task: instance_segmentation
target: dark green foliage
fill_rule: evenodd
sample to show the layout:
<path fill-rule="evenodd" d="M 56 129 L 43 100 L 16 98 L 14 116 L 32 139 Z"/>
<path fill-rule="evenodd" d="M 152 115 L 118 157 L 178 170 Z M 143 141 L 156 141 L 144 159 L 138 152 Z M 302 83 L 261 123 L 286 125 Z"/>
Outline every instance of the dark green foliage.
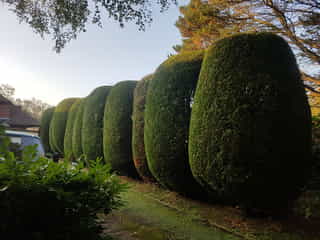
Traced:
<path fill-rule="evenodd" d="M 53 107 L 48 109 L 42 114 L 40 126 L 40 136 L 44 149 L 46 153 L 51 152 L 51 150 L 49 140 L 49 132 L 50 124 L 54 111 L 55 108 Z"/>
<path fill-rule="evenodd" d="M 85 154 L 86 158 L 90 160 L 98 158 L 103 157 L 103 123 L 104 109 L 107 97 L 111 88 L 110 86 L 103 86 L 95 89 L 86 99 L 84 107 L 83 119 L 82 128 L 82 137 L 81 135 L 82 147 L 83 153 Z"/>
<path fill-rule="evenodd" d="M 126 187 L 118 182 L 116 178 L 110 174 L 110 167 L 98 161 L 91 161 L 90 165 L 85 169 L 83 164 L 79 163 L 71 166 L 68 162 L 55 163 L 50 160 L 36 156 L 35 147 L 29 146 L 23 150 L 22 158 L 16 158 L 14 154 L 8 151 L 9 140 L 3 137 L 3 130 L 0 134 L 1 145 L 0 143 L 0 209 L 1 213 L 0 218 L 0 234 L 3 239 L 25 239 L 70 240 L 75 239 L 84 240 L 91 239 L 95 240 L 100 239 L 100 235 L 102 231 L 102 227 L 98 219 L 97 213 L 108 213 L 122 204 L 119 195 Z"/>
<path fill-rule="evenodd" d="M 72 105 L 77 99 L 78 98 L 67 98 L 62 101 L 56 106 L 52 119 L 50 126 L 49 134 L 50 142 L 50 147 L 51 145 L 53 151 L 58 152 L 62 154 L 64 153 L 64 139 L 66 126 L 68 117 L 68 113 Z"/>
<path fill-rule="evenodd" d="M 65 133 L 64 142 L 64 152 L 65 160 L 74 160 L 75 158 L 72 148 L 73 132 L 75 124 L 75 121 L 77 113 L 82 101 L 82 99 L 77 99 L 73 104 L 70 109 L 69 112 L 67 122 Z"/>
<path fill-rule="evenodd" d="M 81 135 L 82 129 L 83 116 L 85 101 L 87 99 L 82 99 L 82 100 L 78 108 L 74 123 L 72 139 L 72 150 L 73 154 L 76 159 L 80 158 L 83 153 L 82 147 L 82 143 L 81 138 L 82 140 L 82 133 Z"/>
<path fill-rule="evenodd" d="M 132 134 L 132 121 L 131 117 L 132 113 L 133 98 L 133 94 L 137 81 L 124 81 L 116 84 L 111 90 L 106 103 L 105 108 L 103 138 L 105 161 L 111 164 L 111 169 L 121 175 L 136 177 L 137 173 L 133 163 L 131 146 Z"/>
<path fill-rule="evenodd" d="M 148 182 L 151 181 L 155 181 L 149 169 L 147 161 L 145 152 L 144 137 L 144 115 L 147 91 L 149 83 L 154 75 L 149 75 L 138 82 L 134 91 L 133 109 L 132 120 L 132 144 L 133 160 L 137 171 L 140 176 L 143 180 Z"/>
<path fill-rule="evenodd" d="M 235 202 L 249 209 L 261 209 L 267 211 L 281 208 L 286 209 L 290 201 L 297 197 L 299 190 L 304 183 L 310 166 L 311 152 L 311 119 L 310 110 L 295 58 L 288 44 L 281 38 L 275 35 L 267 33 L 243 34 L 221 40 L 208 50 L 203 63 L 195 96 L 190 125 L 189 146 L 189 153 L 192 172 L 198 181 L 209 190 L 228 200 Z"/>
<path fill-rule="evenodd" d="M 200 192 L 201 188 L 194 179 L 191 172 L 188 160 L 188 132 L 193 94 L 195 90 L 201 66 L 203 55 L 203 51 L 197 52 L 189 52 L 171 57 L 159 66 L 149 84 L 147 95 L 147 99 L 145 113 L 145 129 L 144 136 L 147 159 L 151 172 L 161 185 L 181 193 L 195 196 Z"/>

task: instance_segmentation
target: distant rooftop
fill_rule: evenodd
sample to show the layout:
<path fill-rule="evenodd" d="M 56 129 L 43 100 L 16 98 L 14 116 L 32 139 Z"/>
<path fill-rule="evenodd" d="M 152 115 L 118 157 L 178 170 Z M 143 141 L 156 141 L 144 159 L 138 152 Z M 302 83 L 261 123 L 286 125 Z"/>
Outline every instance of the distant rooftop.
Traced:
<path fill-rule="evenodd" d="M 21 106 L 14 105 L 11 101 L 4 97 L 5 96 L 0 95 L 0 104 L 10 105 L 10 112 L 9 116 L 5 119 L 2 119 L 1 123 L 6 122 L 10 127 L 15 128 L 23 128 L 38 127 L 40 126 L 40 122 L 36 119 L 32 117 L 29 113 L 23 110 L 22 110 Z"/>

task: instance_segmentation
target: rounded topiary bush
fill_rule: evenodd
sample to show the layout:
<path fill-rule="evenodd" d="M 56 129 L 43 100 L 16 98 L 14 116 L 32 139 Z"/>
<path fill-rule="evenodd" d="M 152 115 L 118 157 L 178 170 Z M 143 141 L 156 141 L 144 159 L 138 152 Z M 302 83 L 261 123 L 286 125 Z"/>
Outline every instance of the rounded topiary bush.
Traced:
<path fill-rule="evenodd" d="M 90 95 L 86 99 L 84 107 L 82 129 L 82 135 L 81 137 L 83 154 L 85 155 L 88 160 L 94 160 L 99 157 L 103 157 L 103 123 L 104 109 L 107 97 L 111 88 L 110 86 L 101 86 L 92 91 Z"/>
<path fill-rule="evenodd" d="M 201 188 L 194 179 L 191 172 L 188 159 L 188 133 L 192 101 L 194 91 L 197 83 L 203 57 L 203 51 L 189 52 L 171 57 L 159 66 L 149 84 L 148 88 L 145 113 L 145 123 L 144 136 L 147 159 L 151 172 L 160 184 L 172 190 L 192 196 L 197 196 Z"/>
<path fill-rule="evenodd" d="M 103 141 L 105 161 L 111 164 L 111 169 L 121 175 L 136 177 L 137 173 L 133 163 L 131 146 L 132 134 L 132 121 L 131 117 L 132 113 L 133 97 L 133 92 L 137 82 L 135 81 L 124 81 L 118 83 L 112 87 L 105 106 L 104 125 Z"/>
<path fill-rule="evenodd" d="M 44 111 L 41 118 L 40 129 L 40 136 L 45 152 L 47 153 L 52 151 L 50 147 L 49 138 L 49 132 L 50 124 L 54 111 L 54 109 L 56 108 L 52 107 Z"/>
<path fill-rule="evenodd" d="M 310 110 L 303 85 L 294 55 L 289 46 L 281 37 L 266 32 L 256 34 L 240 34 L 219 41 L 207 51 L 202 67 L 196 92 L 191 117 L 189 141 L 189 152 L 191 169 L 197 180 L 209 190 L 219 194 L 224 199 L 234 201 L 248 209 L 273 210 L 286 207 L 291 200 L 295 198 L 305 180 L 306 174 L 309 168 L 311 151 L 311 121 Z"/>
<path fill-rule="evenodd" d="M 52 132 L 53 128 L 52 122 L 53 114 L 50 122 L 49 131 L 49 143 L 50 149 L 52 152 L 53 153 L 57 153 L 58 151 L 55 146 L 53 142 L 53 137 L 51 136 L 53 136 Z"/>
<path fill-rule="evenodd" d="M 144 116 L 146 95 L 149 83 L 152 79 L 152 75 L 148 75 L 138 82 L 134 91 L 133 109 L 132 118 L 132 146 L 133 158 L 134 164 L 138 173 L 143 180 L 148 182 L 155 181 L 149 169 L 146 157 L 144 141 Z"/>
<path fill-rule="evenodd" d="M 55 109 L 50 126 L 51 129 L 49 130 L 50 134 L 50 145 L 52 145 L 54 149 L 53 150 L 62 154 L 64 153 L 64 140 L 65 132 L 68 116 L 69 111 L 72 105 L 78 98 L 67 98 L 60 102 Z"/>
<path fill-rule="evenodd" d="M 81 138 L 82 140 L 82 133 L 81 135 L 82 130 L 83 112 L 84 112 L 85 98 L 80 102 L 80 103 L 75 117 L 73 130 L 72 139 L 72 150 L 73 156 L 77 159 L 81 157 L 83 153 L 82 147 L 82 143 Z"/>
<path fill-rule="evenodd" d="M 82 99 L 77 99 L 73 104 L 70 109 L 69 112 L 67 122 L 65 133 L 64 142 L 64 155 L 66 160 L 74 160 L 75 157 L 73 153 L 72 146 L 73 134 L 73 130 L 75 126 L 75 120 L 77 113 L 78 110 L 82 101 Z"/>

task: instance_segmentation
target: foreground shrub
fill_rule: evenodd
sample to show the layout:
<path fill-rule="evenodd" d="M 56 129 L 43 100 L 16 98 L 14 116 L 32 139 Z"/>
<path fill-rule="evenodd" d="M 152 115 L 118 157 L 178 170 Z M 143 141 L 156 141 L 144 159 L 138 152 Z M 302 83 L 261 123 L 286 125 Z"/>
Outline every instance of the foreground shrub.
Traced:
<path fill-rule="evenodd" d="M 121 175 L 136 177 L 137 173 L 133 163 L 131 143 L 132 137 L 132 121 L 131 117 L 132 113 L 133 96 L 133 92 L 137 82 L 135 81 L 124 81 L 118 83 L 112 87 L 105 106 L 103 138 L 105 161 L 111 164 L 112 170 Z"/>
<path fill-rule="evenodd" d="M 98 157 L 103 157 L 103 123 L 104 109 L 107 97 L 111 88 L 110 86 L 103 86 L 95 89 L 87 98 L 84 106 L 81 142 L 82 140 L 82 148 L 83 152 L 87 159 L 95 159 Z"/>
<path fill-rule="evenodd" d="M 82 140 L 81 142 L 82 136 L 82 130 L 83 114 L 85 102 L 86 99 L 82 99 L 81 103 L 79 105 L 74 122 L 73 132 L 72 137 L 72 152 L 76 160 L 77 159 L 81 157 L 83 153 L 82 146 Z"/>
<path fill-rule="evenodd" d="M 68 117 L 68 113 L 72 105 L 77 99 L 78 98 L 67 98 L 69 99 L 65 99 L 58 104 L 55 109 L 50 125 L 49 135 L 50 141 L 50 145 L 53 149 L 52 150 L 61 154 L 65 153 L 64 152 L 64 139 L 66 126 Z"/>
<path fill-rule="evenodd" d="M 161 185 L 178 192 L 191 195 L 195 195 L 200 192 L 201 187 L 194 179 L 191 172 L 188 159 L 188 135 L 191 107 L 193 95 L 197 83 L 203 56 L 203 52 L 190 52 L 171 57 L 159 66 L 150 82 L 148 89 L 145 116 L 145 144 L 148 163 L 151 171 L 153 175 Z"/>
<path fill-rule="evenodd" d="M 21 158 L 17 158 L 11 153 L 6 150 L 6 144 L 0 144 L 0 209 L 1 213 L 0 218 L 0 229 L 1 237 L 11 239 L 45 239 L 49 240 L 98 239 L 102 229 L 97 216 L 98 213 L 108 213 L 122 204 L 119 197 L 120 192 L 124 190 L 125 186 L 119 183 L 115 176 L 109 174 L 109 167 L 99 160 L 90 162 L 91 163 L 88 169 L 84 169 L 83 164 L 71 165 L 67 162 L 56 163 L 44 158 L 36 158 L 35 148 L 29 147 L 24 150 Z"/>
<path fill-rule="evenodd" d="M 210 191 L 218 193 L 221 197 L 240 204 L 248 209 L 262 209 L 267 210 L 286 209 L 289 202 L 296 198 L 307 177 L 311 161 L 311 124 L 310 109 L 295 58 L 288 44 L 281 38 L 275 35 L 266 33 L 258 34 L 241 34 L 221 40 L 207 51 L 202 67 L 193 105 L 190 126 L 189 152 L 192 171 L 197 180 Z"/>
<path fill-rule="evenodd" d="M 75 158 L 72 148 L 73 132 L 75 125 L 75 121 L 77 113 L 82 101 L 82 99 L 77 99 L 72 105 L 69 111 L 68 116 L 65 133 L 64 142 L 64 152 L 65 160 L 74 160 Z"/>
<path fill-rule="evenodd" d="M 41 118 L 40 129 L 40 136 L 44 149 L 46 153 L 52 152 L 49 141 L 49 130 L 50 124 L 54 111 L 54 109 L 56 108 L 52 107 L 44 111 Z"/>
<path fill-rule="evenodd" d="M 141 178 L 145 181 L 149 182 L 154 180 L 154 179 L 149 169 L 146 157 L 144 139 L 144 116 L 146 97 L 149 82 L 151 81 L 153 75 L 148 75 L 140 81 L 137 84 L 134 91 L 133 109 L 132 118 L 132 144 L 133 160 L 137 171 Z"/>

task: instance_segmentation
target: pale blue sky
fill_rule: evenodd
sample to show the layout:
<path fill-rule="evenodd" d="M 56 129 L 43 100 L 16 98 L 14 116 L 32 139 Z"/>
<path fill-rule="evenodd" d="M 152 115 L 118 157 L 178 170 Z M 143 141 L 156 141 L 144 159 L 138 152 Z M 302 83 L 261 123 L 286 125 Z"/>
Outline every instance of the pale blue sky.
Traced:
<path fill-rule="evenodd" d="M 79 35 L 78 39 L 71 41 L 59 55 L 52 51 L 53 41 L 48 37 L 44 40 L 34 33 L 30 27 L 23 23 L 19 24 L 15 15 L 7 10 L 4 6 L 0 4 L 0 84 L 5 83 L 9 84 L 16 88 L 16 97 L 25 98 L 35 97 L 53 105 L 68 97 L 84 97 L 97 87 L 103 85 L 113 85 L 117 82 L 124 80 L 139 80 L 144 76 L 152 72 L 166 59 L 168 54 L 173 53 L 172 46 L 181 42 L 181 36 L 174 24 L 180 14 L 177 6 L 173 6 L 167 11 L 160 14 L 158 10 L 154 11 L 154 20 L 150 27 L 144 32 L 138 31 L 138 27 L 132 24 L 127 24 L 123 29 L 111 19 L 106 19 L 102 29 L 94 25 L 88 26 L 87 32 Z"/>

